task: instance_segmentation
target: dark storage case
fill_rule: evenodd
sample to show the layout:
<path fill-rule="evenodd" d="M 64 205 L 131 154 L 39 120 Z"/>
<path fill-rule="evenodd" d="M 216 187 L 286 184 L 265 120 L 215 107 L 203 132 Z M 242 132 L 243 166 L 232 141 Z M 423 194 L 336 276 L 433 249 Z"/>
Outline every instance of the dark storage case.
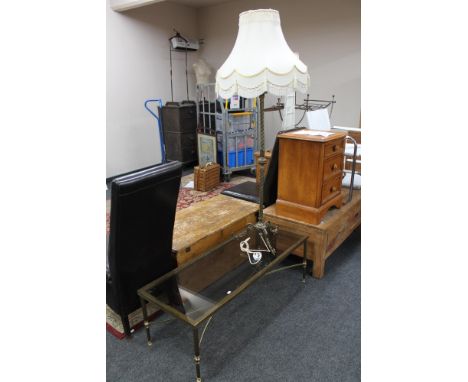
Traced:
<path fill-rule="evenodd" d="M 190 164 L 197 161 L 197 147 L 196 130 L 197 126 L 196 119 L 196 106 L 195 102 L 185 101 L 181 103 L 175 102 L 168 102 L 161 109 L 160 116 L 161 114 L 166 150 L 166 155 L 168 160 L 176 160 L 186 164 Z"/>

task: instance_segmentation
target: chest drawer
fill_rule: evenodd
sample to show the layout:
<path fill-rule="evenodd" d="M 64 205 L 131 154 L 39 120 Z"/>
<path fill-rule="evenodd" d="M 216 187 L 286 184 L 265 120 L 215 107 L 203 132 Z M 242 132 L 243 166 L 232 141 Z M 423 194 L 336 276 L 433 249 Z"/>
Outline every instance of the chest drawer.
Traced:
<path fill-rule="evenodd" d="M 332 177 L 342 173 L 344 161 L 344 156 L 342 155 L 338 155 L 334 156 L 324 160 L 324 171 L 323 176 L 324 182 Z"/>
<path fill-rule="evenodd" d="M 341 140 L 336 140 L 326 143 L 324 147 L 324 158 L 328 158 L 334 155 L 339 154 L 344 154 L 344 150 L 345 140 L 343 139 L 339 139 Z"/>
<path fill-rule="evenodd" d="M 326 202 L 341 192 L 342 174 L 340 173 L 325 183 L 322 188 L 321 201 L 322 204 Z"/>

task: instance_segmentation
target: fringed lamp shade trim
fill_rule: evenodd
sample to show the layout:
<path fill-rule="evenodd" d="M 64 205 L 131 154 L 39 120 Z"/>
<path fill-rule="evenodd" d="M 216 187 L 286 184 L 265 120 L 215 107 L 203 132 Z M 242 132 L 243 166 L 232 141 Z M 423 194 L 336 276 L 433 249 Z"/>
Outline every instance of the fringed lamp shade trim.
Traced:
<path fill-rule="evenodd" d="M 296 91 L 306 94 L 309 86 L 309 75 L 301 73 L 295 70 L 291 71 L 288 75 L 279 77 L 268 70 L 264 70 L 261 75 L 256 76 L 255 78 L 249 77 L 245 77 L 235 71 L 232 76 L 225 80 L 216 81 L 216 91 L 219 96 L 225 99 L 237 95 L 247 98 L 254 98 L 266 92 L 279 96 L 284 96 Z"/>
<path fill-rule="evenodd" d="M 239 17 L 239 30 L 233 50 L 226 61 L 216 73 L 216 93 L 223 98 L 228 98 L 237 95 L 247 98 L 254 98 L 266 92 L 279 96 L 284 96 L 295 91 L 307 93 L 310 82 L 307 67 L 289 47 L 283 35 L 281 28 L 279 14 L 276 10 L 268 9 L 261 9 L 241 13 Z"/>

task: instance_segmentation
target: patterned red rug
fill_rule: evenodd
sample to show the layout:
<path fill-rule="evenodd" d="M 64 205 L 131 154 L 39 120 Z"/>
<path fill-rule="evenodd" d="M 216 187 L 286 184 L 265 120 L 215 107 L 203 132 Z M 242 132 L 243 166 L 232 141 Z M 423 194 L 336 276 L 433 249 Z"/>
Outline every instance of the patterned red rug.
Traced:
<path fill-rule="evenodd" d="M 194 190 L 191 188 L 180 188 L 179 193 L 177 204 L 177 211 L 188 207 L 194 204 L 211 198 L 220 194 L 224 190 L 233 186 L 233 184 L 229 183 L 221 183 L 218 187 L 206 192 L 202 192 Z"/>
<path fill-rule="evenodd" d="M 179 193 L 177 204 L 177 211 L 188 207 L 194 204 L 214 197 L 218 195 L 224 190 L 238 184 L 248 180 L 255 181 L 255 179 L 243 176 L 233 176 L 230 182 L 226 183 L 220 183 L 220 185 L 214 189 L 207 192 L 203 192 L 197 191 L 192 188 L 183 187 L 193 180 L 193 174 L 189 174 L 181 179 L 181 186 Z M 108 331 L 118 338 L 122 340 L 125 336 L 122 323 L 119 315 L 113 311 L 110 307 L 106 305 L 106 327 Z M 129 314 L 129 319 L 131 328 L 136 330 L 142 326 L 143 318 L 141 308 Z M 106 234 L 108 239 L 110 228 L 110 200 L 107 200 L 106 207 Z M 153 315 L 157 314 L 157 309 L 148 304 L 149 315 L 153 316 Z"/>

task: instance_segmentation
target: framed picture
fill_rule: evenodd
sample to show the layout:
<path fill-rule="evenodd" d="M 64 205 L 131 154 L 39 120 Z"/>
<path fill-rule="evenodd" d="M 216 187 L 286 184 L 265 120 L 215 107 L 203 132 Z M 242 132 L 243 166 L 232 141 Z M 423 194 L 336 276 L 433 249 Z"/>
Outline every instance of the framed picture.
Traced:
<path fill-rule="evenodd" d="M 197 133 L 198 145 L 198 156 L 199 166 L 204 167 L 208 162 L 217 163 L 216 142 L 216 137 L 214 136 Z"/>

